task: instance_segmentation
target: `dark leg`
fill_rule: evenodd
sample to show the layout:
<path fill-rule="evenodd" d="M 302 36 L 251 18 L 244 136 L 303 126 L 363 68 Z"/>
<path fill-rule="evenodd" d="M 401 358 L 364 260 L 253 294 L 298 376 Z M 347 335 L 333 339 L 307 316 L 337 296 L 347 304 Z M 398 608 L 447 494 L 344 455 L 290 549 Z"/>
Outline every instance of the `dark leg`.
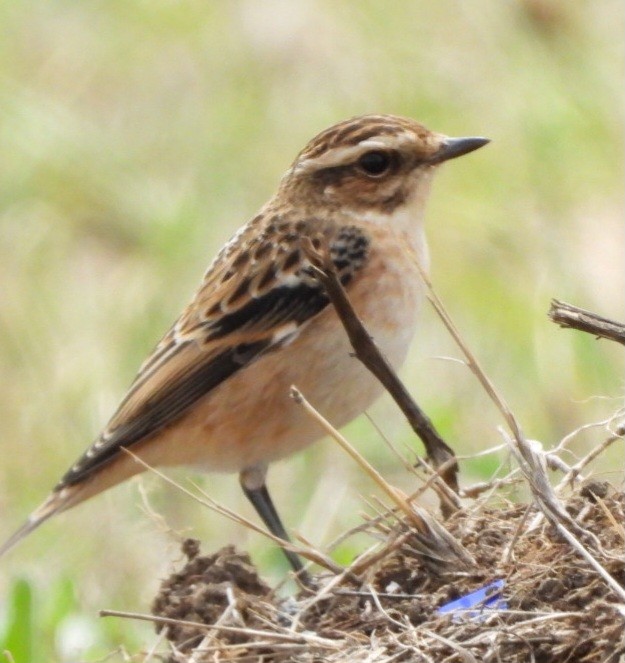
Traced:
<path fill-rule="evenodd" d="M 244 493 L 252 504 L 266 526 L 272 534 L 286 541 L 290 541 L 265 484 L 266 467 L 255 467 L 241 472 L 240 481 Z M 282 549 L 289 563 L 297 575 L 305 584 L 309 584 L 310 579 L 304 568 L 301 560 L 297 554 L 284 548 Z"/>

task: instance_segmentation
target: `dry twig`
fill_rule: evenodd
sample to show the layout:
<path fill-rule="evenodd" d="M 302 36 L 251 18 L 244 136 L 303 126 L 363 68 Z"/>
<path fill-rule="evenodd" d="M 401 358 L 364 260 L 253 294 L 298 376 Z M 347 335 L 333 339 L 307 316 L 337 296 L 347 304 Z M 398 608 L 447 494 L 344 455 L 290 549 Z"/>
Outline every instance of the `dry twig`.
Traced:
<path fill-rule="evenodd" d="M 427 416 L 415 402 L 386 359 L 382 354 L 356 314 L 335 271 L 327 246 L 317 250 L 309 240 L 303 243 L 303 247 L 312 265 L 315 275 L 324 287 L 348 335 L 356 356 L 379 380 L 401 409 L 413 429 L 422 441 L 425 447 L 428 459 L 439 472 L 447 485 L 456 493 L 458 492 L 457 472 L 458 470 L 454 452 L 440 436 Z M 452 502 L 448 499 L 443 503 L 448 512 L 459 507 L 456 498 Z M 440 470 L 444 465 L 447 470 Z"/>
<path fill-rule="evenodd" d="M 625 325 L 621 323 L 608 319 L 586 310 L 558 300 L 553 298 L 548 315 L 551 320 L 564 328 L 571 328 L 592 334 L 596 337 L 611 340 L 625 345 Z"/>

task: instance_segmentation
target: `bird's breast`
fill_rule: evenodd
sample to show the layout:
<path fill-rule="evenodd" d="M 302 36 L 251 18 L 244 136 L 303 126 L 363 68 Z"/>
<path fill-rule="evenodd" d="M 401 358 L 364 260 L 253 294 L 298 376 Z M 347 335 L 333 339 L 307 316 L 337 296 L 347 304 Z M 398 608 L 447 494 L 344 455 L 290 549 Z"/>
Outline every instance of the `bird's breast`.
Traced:
<path fill-rule="evenodd" d="M 323 431 L 289 395 L 291 385 L 296 386 L 321 414 L 337 427 L 343 426 L 368 408 L 383 391 L 379 382 L 354 356 L 349 340 L 332 306 L 328 306 L 306 324 L 290 343 L 268 353 L 229 378 L 200 402 L 172 434 L 179 436 L 186 458 L 210 471 L 237 471 L 261 463 L 267 463 L 295 452 L 323 436 Z M 389 236 L 374 230 L 368 260 L 348 286 L 348 295 L 358 315 L 377 344 L 394 367 L 398 368 L 405 359 L 417 323 L 423 289 L 411 250 L 401 236 Z M 423 256 L 424 246 L 419 246 Z"/>

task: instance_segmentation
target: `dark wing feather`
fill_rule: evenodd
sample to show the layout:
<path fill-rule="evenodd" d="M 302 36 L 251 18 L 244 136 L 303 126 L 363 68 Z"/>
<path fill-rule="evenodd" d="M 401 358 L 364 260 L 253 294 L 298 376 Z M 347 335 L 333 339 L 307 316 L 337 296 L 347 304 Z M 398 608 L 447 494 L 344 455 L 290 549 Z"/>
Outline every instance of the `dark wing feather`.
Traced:
<path fill-rule="evenodd" d="M 277 349 L 297 334 L 301 326 L 323 310 L 328 304 L 327 296 L 318 282 L 311 277 L 309 264 L 303 258 L 288 274 L 275 269 L 276 256 L 272 256 L 270 268 L 274 271 L 271 287 L 260 294 L 251 287 L 263 278 L 248 266 L 248 274 L 228 283 L 230 292 L 235 291 L 243 280 L 248 282 L 253 294 L 242 298 L 238 307 L 229 305 L 225 312 L 205 318 L 197 315 L 199 301 L 210 300 L 206 292 L 207 280 L 181 320 L 170 331 L 144 365 L 105 431 L 63 477 L 56 490 L 83 481 L 120 451 L 157 433 L 173 423 L 200 399 L 241 369 L 266 352 Z M 367 257 L 368 241 L 359 229 L 342 227 L 330 241 L 331 254 L 343 281 L 346 286 Z M 220 301 L 228 301 L 228 291 L 221 282 L 219 292 Z M 215 287 L 215 274 L 208 274 L 211 288 Z M 234 250 L 228 262 L 235 261 L 238 253 Z M 179 329 L 184 329 L 182 337 L 176 334 Z"/>
<path fill-rule="evenodd" d="M 101 437 L 77 462 L 63 477 L 56 489 L 82 481 L 117 454 L 122 447 L 126 448 L 160 430 L 175 420 L 200 398 L 259 355 L 270 346 L 268 339 L 252 343 L 238 345 L 224 350 L 209 360 L 190 369 L 181 379 L 166 386 L 151 399 L 147 400 L 132 418 L 125 421 Z"/>

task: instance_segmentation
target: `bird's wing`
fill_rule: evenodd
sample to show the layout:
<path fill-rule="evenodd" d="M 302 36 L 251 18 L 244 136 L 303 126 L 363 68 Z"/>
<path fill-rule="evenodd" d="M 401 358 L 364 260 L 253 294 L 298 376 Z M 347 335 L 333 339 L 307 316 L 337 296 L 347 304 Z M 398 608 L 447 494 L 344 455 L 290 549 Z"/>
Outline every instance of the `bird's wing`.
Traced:
<path fill-rule="evenodd" d="M 79 483 L 125 448 L 149 437 L 171 424 L 199 400 L 234 374 L 263 354 L 277 349 L 295 338 L 303 326 L 329 304 L 322 286 L 313 278 L 301 246 L 302 237 L 326 238 L 336 270 L 346 287 L 367 259 L 369 240 L 362 230 L 354 226 L 338 226 L 311 220 L 297 222 L 274 218 L 259 229 L 250 223 L 227 244 L 208 270 L 201 286 L 190 304 L 143 365 L 125 397 L 104 431 L 63 477 L 56 490 Z"/>

